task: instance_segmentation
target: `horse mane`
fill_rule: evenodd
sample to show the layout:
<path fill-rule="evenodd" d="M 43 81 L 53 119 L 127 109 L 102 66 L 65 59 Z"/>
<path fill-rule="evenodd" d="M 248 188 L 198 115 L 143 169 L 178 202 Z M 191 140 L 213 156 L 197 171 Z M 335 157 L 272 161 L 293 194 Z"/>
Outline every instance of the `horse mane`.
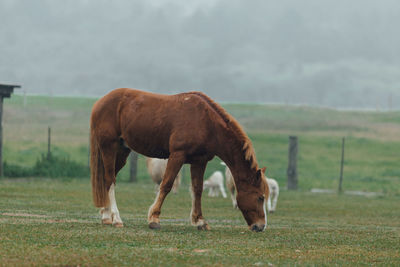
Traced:
<path fill-rule="evenodd" d="M 187 94 L 192 94 L 198 96 L 202 99 L 219 115 L 238 138 L 241 143 L 242 141 L 242 148 L 241 148 L 244 153 L 244 158 L 249 162 L 252 169 L 257 169 L 257 163 L 254 149 L 251 141 L 241 126 L 233 116 L 226 112 L 224 108 L 214 101 L 208 96 L 201 92 L 194 91 Z"/>

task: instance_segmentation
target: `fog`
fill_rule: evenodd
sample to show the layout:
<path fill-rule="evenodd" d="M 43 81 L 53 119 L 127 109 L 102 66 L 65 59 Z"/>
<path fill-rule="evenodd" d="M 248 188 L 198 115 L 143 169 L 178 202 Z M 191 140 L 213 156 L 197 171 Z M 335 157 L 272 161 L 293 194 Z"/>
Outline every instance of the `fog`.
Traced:
<path fill-rule="evenodd" d="M 127 87 L 163 93 L 176 93 L 195 90 L 203 91 L 219 101 L 230 102 L 252 102 L 317 105 L 344 108 L 376 108 L 383 109 L 400 108 L 400 1 L 396 0 L 309 0 L 305 1 L 291 0 L 276 1 L 268 0 L 239 1 L 235 0 L 160 1 L 104 0 L 59 1 L 53 0 L 0 0 L 0 82 L 21 84 L 28 94 L 100 96 L 114 88 Z"/>

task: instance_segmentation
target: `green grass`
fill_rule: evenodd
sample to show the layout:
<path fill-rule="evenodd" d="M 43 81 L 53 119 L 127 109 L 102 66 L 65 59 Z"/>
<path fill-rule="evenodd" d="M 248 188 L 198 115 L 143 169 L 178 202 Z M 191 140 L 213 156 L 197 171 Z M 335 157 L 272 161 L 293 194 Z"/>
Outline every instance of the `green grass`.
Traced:
<path fill-rule="evenodd" d="M 191 202 L 187 187 L 181 187 L 177 195 L 170 193 L 164 204 L 161 217 L 162 229 L 156 231 L 148 229 L 146 221 L 147 210 L 155 197 L 152 184 L 136 184 L 118 183 L 116 194 L 119 207 L 125 227 L 120 229 L 100 225 L 100 215 L 92 205 L 88 180 L 59 181 L 36 179 L 25 179 L 14 181 L 2 179 L 0 185 L 0 266 L 22 265 L 103 266 L 222 266 L 262 266 L 303 265 L 310 266 L 333 265 L 345 266 L 364 265 L 399 266 L 400 259 L 400 199 L 396 197 L 382 197 L 370 198 L 341 195 L 319 195 L 303 192 L 281 192 L 277 212 L 269 216 L 269 227 L 264 233 L 254 233 L 249 231 L 239 211 L 233 209 L 228 199 L 203 197 L 203 212 L 212 227 L 211 232 L 198 231 L 188 223 Z"/>

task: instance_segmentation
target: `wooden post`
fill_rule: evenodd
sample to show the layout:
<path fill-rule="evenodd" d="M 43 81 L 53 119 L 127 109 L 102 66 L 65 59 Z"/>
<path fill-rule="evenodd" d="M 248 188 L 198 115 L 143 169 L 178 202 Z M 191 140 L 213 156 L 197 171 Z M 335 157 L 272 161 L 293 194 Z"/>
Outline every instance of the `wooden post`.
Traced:
<path fill-rule="evenodd" d="M 137 182 L 137 168 L 138 154 L 135 152 L 133 150 L 130 154 L 129 159 L 130 157 L 130 177 L 129 182 Z"/>
<path fill-rule="evenodd" d="M 3 177 L 3 166 L 2 151 L 2 147 L 3 131 L 2 126 L 3 126 L 2 122 L 3 108 L 3 98 L 4 97 L 0 96 L 0 177 Z"/>
<path fill-rule="evenodd" d="M 91 146 L 90 148 L 91 144 L 90 136 L 91 138 L 90 134 L 90 130 L 89 128 L 89 132 L 88 147 L 88 156 L 87 163 L 87 167 L 90 168 L 90 163 L 91 151 Z"/>
<path fill-rule="evenodd" d="M 297 136 L 290 136 L 289 139 L 289 150 L 288 161 L 287 178 L 288 178 L 287 182 L 287 186 L 288 190 L 297 190 L 298 188 L 298 184 L 297 163 L 298 144 L 298 140 Z"/>
<path fill-rule="evenodd" d="M 345 137 L 343 137 L 342 140 L 342 148 L 341 161 L 340 176 L 339 181 L 339 185 L 338 192 L 341 193 L 342 193 L 342 187 L 343 175 L 344 159 L 345 140 Z"/>
<path fill-rule="evenodd" d="M 47 155 L 47 159 L 50 160 L 51 156 L 51 129 L 52 128 L 48 127 L 48 148 Z"/>

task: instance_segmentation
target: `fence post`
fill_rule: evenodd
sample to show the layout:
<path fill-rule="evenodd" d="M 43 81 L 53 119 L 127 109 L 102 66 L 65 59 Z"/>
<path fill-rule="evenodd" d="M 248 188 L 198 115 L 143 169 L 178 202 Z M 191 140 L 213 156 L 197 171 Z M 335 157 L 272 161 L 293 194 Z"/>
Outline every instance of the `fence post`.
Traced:
<path fill-rule="evenodd" d="M 298 188 L 298 184 L 297 163 L 298 144 L 298 140 L 297 136 L 290 136 L 289 139 L 289 148 L 287 176 L 288 180 L 287 182 L 287 186 L 288 190 L 297 190 Z"/>
<path fill-rule="evenodd" d="M 136 152 L 132 151 L 130 154 L 129 159 L 130 157 L 130 177 L 129 182 L 137 182 L 137 166 L 138 154 Z"/>
<path fill-rule="evenodd" d="M 342 148 L 341 161 L 340 176 L 339 181 L 339 185 L 338 192 L 341 193 L 342 193 L 342 187 L 343 175 L 344 159 L 345 140 L 345 137 L 343 137 L 342 140 Z"/>
<path fill-rule="evenodd" d="M 51 129 L 49 125 L 48 130 L 48 144 L 47 159 L 49 160 L 51 157 Z"/>
<path fill-rule="evenodd" d="M 3 177 L 4 173 L 3 166 L 3 160 L 2 151 L 3 141 L 2 143 L 3 135 L 3 125 L 2 121 L 3 111 L 3 96 L 0 95 L 0 177 Z"/>
<path fill-rule="evenodd" d="M 90 164 L 91 150 L 91 139 L 90 130 L 89 128 L 89 133 L 88 144 L 88 148 L 87 163 L 87 167 L 90 168 Z"/>

